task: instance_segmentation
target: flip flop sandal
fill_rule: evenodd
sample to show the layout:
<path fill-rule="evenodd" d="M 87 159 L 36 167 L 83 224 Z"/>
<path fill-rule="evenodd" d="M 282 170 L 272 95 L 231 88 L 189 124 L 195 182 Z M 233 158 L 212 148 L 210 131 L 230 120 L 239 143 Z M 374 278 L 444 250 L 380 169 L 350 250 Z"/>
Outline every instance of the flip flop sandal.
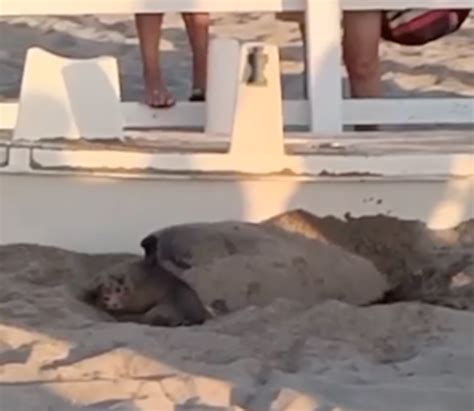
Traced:
<path fill-rule="evenodd" d="M 205 100 L 205 91 L 202 89 L 200 88 L 196 88 L 192 90 L 191 97 L 190 95 L 189 101 L 194 102 L 204 102 Z"/>
<path fill-rule="evenodd" d="M 166 92 L 161 92 L 156 90 L 152 93 L 152 97 L 151 101 L 146 100 L 146 103 L 149 107 L 154 108 L 169 108 L 173 107 L 176 103 L 176 100 L 170 94 Z"/>

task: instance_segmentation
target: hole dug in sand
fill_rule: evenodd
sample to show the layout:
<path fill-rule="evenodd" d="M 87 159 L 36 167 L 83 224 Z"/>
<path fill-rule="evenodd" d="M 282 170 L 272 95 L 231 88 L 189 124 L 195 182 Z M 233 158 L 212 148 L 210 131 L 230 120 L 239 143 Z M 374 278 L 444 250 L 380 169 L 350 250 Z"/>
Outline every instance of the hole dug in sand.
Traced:
<path fill-rule="evenodd" d="M 338 408 L 394 411 L 415 409 L 465 411 L 472 409 L 471 383 L 474 372 L 472 350 L 474 323 L 472 313 L 472 220 L 444 232 L 430 232 L 422 224 L 380 216 L 343 220 L 316 217 L 298 209 L 258 224 L 227 222 L 172 227 L 152 234 L 158 238 L 156 256 L 175 275 L 188 282 L 207 306 L 220 299 L 231 312 L 194 327 L 156 327 L 119 321 L 83 300 L 97 287 L 99 274 L 124 271 L 143 257 L 131 255 L 87 255 L 49 247 L 25 244 L 0 246 L 0 359 L 2 408 L 14 411 L 28 409 L 72 410 L 85 409 L 159 411 L 194 410 L 294 411 L 293 405 L 309 411 Z"/>

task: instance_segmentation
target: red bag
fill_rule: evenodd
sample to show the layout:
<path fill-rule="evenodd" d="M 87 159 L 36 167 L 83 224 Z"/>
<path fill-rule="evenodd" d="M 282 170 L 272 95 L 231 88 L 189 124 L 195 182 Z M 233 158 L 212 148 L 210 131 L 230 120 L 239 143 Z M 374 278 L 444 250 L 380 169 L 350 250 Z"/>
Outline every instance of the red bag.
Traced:
<path fill-rule="evenodd" d="M 471 10 L 470 9 L 454 10 L 433 10 L 407 9 L 409 10 L 384 11 L 382 17 L 382 38 L 388 41 L 403 45 L 410 45 L 414 46 L 423 45 L 452 33 L 458 30 L 467 18 Z"/>

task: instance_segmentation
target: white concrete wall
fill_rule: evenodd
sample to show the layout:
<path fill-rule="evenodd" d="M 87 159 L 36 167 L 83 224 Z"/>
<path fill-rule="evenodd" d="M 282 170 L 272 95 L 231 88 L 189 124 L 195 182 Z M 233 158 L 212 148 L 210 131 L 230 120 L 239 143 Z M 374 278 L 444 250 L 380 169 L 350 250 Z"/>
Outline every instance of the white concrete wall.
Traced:
<path fill-rule="evenodd" d="M 196 177 L 182 177 L 142 180 L 103 178 L 75 175 L 55 176 L 0 174 L 0 244 L 23 242 L 57 246 L 84 252 L 130 251 L 139 252 L 138 244 L 142 237 L 152 230 L 178 223 L 232 219 L 260 220 L 293 208 L 304 208 L 320 216 L 333 215 L 341 217 L 348 212 L 355 216 L 383 213 L 409 219 L 420 219 L 433 228 L 450 227 L 467 218 L 474 218 L 474 178 L 454 179 L 392 179 L 334 178 L 326 180 L 305 181 L 296 177 L 223 179 Z"/>

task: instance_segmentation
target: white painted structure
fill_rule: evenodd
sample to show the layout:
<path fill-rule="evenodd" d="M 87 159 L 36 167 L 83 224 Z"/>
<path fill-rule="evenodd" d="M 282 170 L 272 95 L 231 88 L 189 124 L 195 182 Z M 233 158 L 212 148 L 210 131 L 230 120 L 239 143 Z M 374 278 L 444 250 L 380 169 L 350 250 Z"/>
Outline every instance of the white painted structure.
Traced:
<path fill-rule="evenodd" d="M 471 136 L 466 133 L 373 133 L 369 135 L 341 133 L 342 125 L 375 122 L 382 124 L 442 122 L 472 124 L 473 99 L 342 101 L 340 86 L 339 4 L 334 0 L 106 0 L 99 2 L 87 0 L 1 0 L 0 15 L 124 13 L 151 11 L 265 11 L 306 10 L 308 27 L 308 77 L 310 101 L 281 101 L 276 48 L 260 43 L 247 43 L 233 49 L 230 43 L 215 43 L 213 47 L 223 47 L 239 61 L 231 89 L 218 93 L 220 69 L 210 75 L 207 115 L 203 104 L 183 103 L 170 110 L 156 112 L 136 103 L 120 104 L 124 128 L 163 126 L 204 126 L 207 133 L 146 132 L 126 131 L 123 141 L 78 141 L 77 128 L 63 132 L 65 140 L 47 141 L 36 135 L 0 139 L 0 243 L 33 242 L 92 252 L 111 251 L 138 251 L 139 239 L 152 229 L 183 222 L 234 219 L 257 221 L 292 208 L 301 207 L 318 214 L 342 216 L 349 211 L 353 216 L 380 213 L 424 220 L 430 227 L 444 228 L 474 216 L 474 158 Z M 384 8 L 425 7 L 474 7 L 474 0 L 384 0 Z M 255 47 L 264 51 L 268 61 L 261 73 L 265 79 L 264 87 L 246 79 L 246 58 Z M 1 104 L 0 109 L 1 128 L 14 130 L 18 117 L 18 104 Z M 380 0 L 341 0 L 342 9 L 368 9 L 380 7 Z M 311 125 L 312 134 L 283 135 L 283 123 L 294 125 Z M 217 119 L 212 112 L 225 114 Z M 94 122 L 87 121 L 93 133 Z M 66 99 L 65 105 L 75 103 Z"/>
<path fill-rule="evenodd" d="M 352 177 L 326 178 L 301 178 L 278 176 L 261 178 L 228 176 L 158 176 L 154 179 L 138 176 L 134 179 L 125 179 L 115 176 L 102 176 L 89 173 L 49 174 L 45 172 L 33 175 L 0 175 L 0 187 L 2 198 L 0 213 L 1 219 L 0 244 L 23 242 L 57 246 L 91 253 L 123 251 L 140 253 L 139 243 L 143 236 L 155 229 L 178 223 L 232 219 L 260 220 L 290 208 L 304 208 L 321 216 L 330 215 L 341 217 L 349 211 L 355 216 L 383 213 L 410 219 L 418 219 L 428 222 L 431 227 L 447 227 L 473 216 L 472 205 L 473 179 L 424 178 L 356 178 Z"/>
<path fill-rule="evenodd" d="M 309 102 L 298 101 L 285 104 L 285 124 L 309 125 L 312 133 L 337 133 L 341 131 L 343 124 L 366 124 L 368 113 L 371 121 L 380 124 L 421 124 L 432 123 L 473 124 L 474 102 L 471 98 L 420 100 L 414 102 L 410 99 L 382 100 L 383 105 L 376 100 L 343 100 L 340 81 L 341 75 L 340 58 L 340 18 L 341 10 L 379 9 L 383 3 L 384 9 L 427 8 L 474 8 L 474 0 L 257 0 L 94 0 L 1 0 L 0 16 L 31 15 L 46 15 L 109 14 L 132 14 L 136 12 L 167 12 L 190 11 L 231 12 L 296 11 L 305 10 L 307 19 L 308 87 Z M 182 103 L 158 116 L 153 116 L 153 111 L 134 103 L 128 103 L 124 108 L 126 125 L 182 127 L 186 125 L 203 126 L 204 116 L 202 105 Z M 0 118 L 5 128 L 14 124 L 18 108 L 16 104 L 0 104 Z"/>
<path fill-rule="evenodd" d="M 123 134 L 123 122 L 120 107 L 120 90 L 118 65 L 116 59 L 106 56 L 95 59 L 84 59 L 74 60 L 54 55 L 38 47 L 31 47 L 27 53 L 21 88 L 19 110 L 14 131 L 14 139 L 35 140 L 46 138 L 64 137 L 77 139 L 82 138 L 121 138 Z M 91 99 L 91 90 L 94 90 L 94 95 Z"/>

